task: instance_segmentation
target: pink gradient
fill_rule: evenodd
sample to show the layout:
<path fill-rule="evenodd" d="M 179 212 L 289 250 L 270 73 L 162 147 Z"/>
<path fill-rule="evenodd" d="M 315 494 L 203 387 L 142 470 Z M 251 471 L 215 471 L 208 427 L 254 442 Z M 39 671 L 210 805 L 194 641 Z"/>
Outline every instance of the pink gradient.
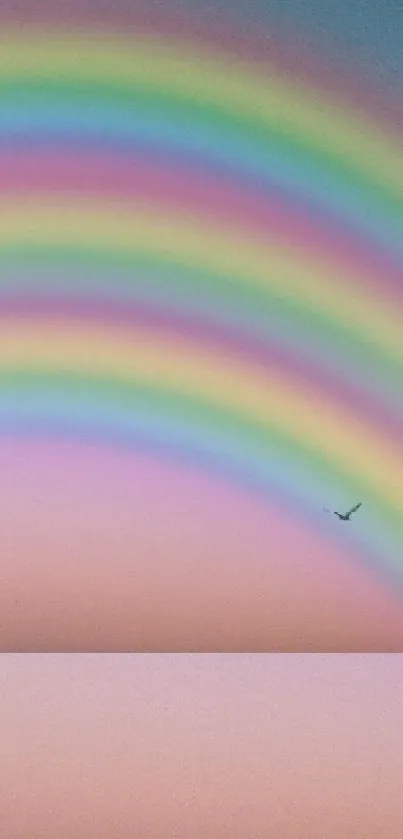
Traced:
<path fill-rule="evenodd" d="M 203 218 L 210 223 L 217 220 L 227 230 L 234 226 L 253 236 L 264 236 L 266 241 L 301 250 L 333 263 L 332 270 L 341 270 L 340 282 L 346 282 L 342 272 L 351 272 L 355 287 L 360 285 L 383 298 L 393 297 L 393 304 L 403 303 L 403 295 L 400 270 L 386 254 L 375 250 L 369 240 L 362 241 L 347 231 L 338 231 L 316 216 L 310 217 L 305 208 L 294 207 L 279 195 L 267 193 L 263 196 L 247 187 L 204 171 L 200 173 L 182 166 L 165 165 L 150 155 L 143 155 L 130 160 L 119 154 L 92 152 L 58 152 L 49 148 L 45 151 L 5 151 L 0 158 L 0 194 L 36 193 L 42 191 L 67 196 L 92 195 L 119 202 L 142 202 L 145 207 L 150 206 L 174 208 L 178 212 Z"/>
<path fill-rule="evenodd" d="M 9 839 L 49 837 L 53 839 L 131 839 L 138 836 L 150 839 L 259 839 L 303 839 L 401 839 L 401 780 L 403 776 L 403 754 L 400 737 L 403 723 L 402 656 L 257 656 L 246 655 L 184 656 L 33 655 L 0 658 L 0 715 L 2 731 L 0 774 L 2 834 Z"/>
<path fill-rule="evenodd" d="M 1 650 L 26 651 L 208 651 L 328 650 L 347 651 L 400 650 L 403 642 L 403 608 L 396 593 L 379 576 L 296 519 L 290 520 L 283 510 L 215 479 L 142 455 L 58 442 L 4 441 L 0 443 L 1 543 L 0 584 Z"/>

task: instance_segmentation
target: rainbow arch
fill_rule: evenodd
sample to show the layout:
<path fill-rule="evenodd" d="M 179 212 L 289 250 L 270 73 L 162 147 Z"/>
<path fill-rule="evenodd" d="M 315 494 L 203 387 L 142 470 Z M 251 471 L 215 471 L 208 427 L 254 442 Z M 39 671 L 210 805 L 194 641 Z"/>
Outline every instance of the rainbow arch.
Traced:
<path fill-rule="evenodd" d="M 397 580 L 402 580 L 403 368 L 403 188 L 400 129 L 365 108 L 360 110 L 272 67 L 232 60 L 210 44 L 196 45 L 171 36 L 101 31 L 95 38 L 83 29 L 31 28 L 24 35 L 11 25 L 0 38 L 0 317 L 0 433 L 83 435 L 115 445 L 145 445 L 191 462 L 194 469 L 209 469 L 280 499 L 292 516 L 303 515 L 329 539 L 352 546 L 358 557 Z M 372 512 L 347 533 L 323 516 L 322 505 L 361 498 Z"/>

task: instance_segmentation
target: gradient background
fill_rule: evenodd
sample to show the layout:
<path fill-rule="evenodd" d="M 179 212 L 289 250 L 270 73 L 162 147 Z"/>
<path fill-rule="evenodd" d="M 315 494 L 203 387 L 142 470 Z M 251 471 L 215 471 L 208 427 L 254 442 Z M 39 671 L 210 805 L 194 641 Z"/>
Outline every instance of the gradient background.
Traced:
<path fill-rule="evenodd" d="M 99 193 L 102 207 L 124 198 L 134 208 L 143 158 L 134 159 L 133 182 L 125 181 L 127 160 L 123 152 L 105 158 L 77 143 L 74 151 L 35 142 L 20 128 L 0 142 L 0 257 L 0 319 L 0 411 L 0 650 L 80 650 L 259 651 L 272 650 L 399 651 L 403 649 L 402 475 L 403 428 L 398 373 L 389 382 L 375 351 L 363 308 L 363 348 L 349 380 L 347 349 L 341 343 L 330 362 L 313 349 L 322 379 L 298 357 L 298 346 L 287 347 L 296 365 L 287 383 L 294 387 L 296 407 L 300 386 L 307 405 L 306 426 L 313 441 L 318 427 L 327 441 L 337 436 L 336 456 L 349 475 L 337 482 L 325 444 L 323 473 L 318 478 L 308 457 L 302 468 L 292 454 L 274 448 L 264 465 L 271 490 L 263 493 L 234 470 L 224 474 L 139 443 L 136 449 L 98 439 L 95 432 L 71 431 L 76 404 L 67 389 L 59 404 L 60 390 L 41 391 L 39 384 L 16 396 L 6 377 L 11 370 L 30 374 L 31 357 L 54 360 L 61 378 L 71 362 L 78 373 L 117 353 L 115 372 L 137 353 L 120 322 L 113 324 L 113 305 L 100 322 L 84 313 L 83 341 L 77 316 L 59 308 L 41 311 L 41 295 L 59 295 L 58 277 L 53 264 L 23 265 L 24 241 L 35 240 L 35 210 L 53 209 L 47 192 L 73 202 Z M 283 42 L 290 62 L 301 53 L 307 66 L 324 63 L 330 77 L 363 106 L 365 89 L 379 117 L 381 139 L 396 144 L 402 138 L 403 7 L 400 2 L 247 1 L 136 3 L 69 2 L 6 3 L 1 3 L 0 26 L 7 41 L 8 26 L 27 36 L 53 22 L 62 34 L 68 25 L 86 23 L 95 35 L 103 23 L 111 29 L 142 10 L 142 19 L 169 20 L 171 29 L 201 26 L 231 47 L 232 27 L 262 45 L 265 38 L 281 56 Z M 337 258 L 343 262 L 356 247 L 357 275 L 352 271 L 351 298 L 372 294 L 374 281 L 385 337 L 388 313 L 394 316 L 391 344 L 400 358 L 399 325 L 402 321 L 402 257 L 399 221 L 394 220 L 380 245 L 375 235 L 367 254 L 354 230 L 344 253 L 342 240 Z M 178 362 L 190 358 L 189 380 L 196 393 L 202 374 L 213 382 L 216 359 L 228 373 L 228 395 L 234 399 L 261 366 L 237 368 L 230 350 L 205 358 L 203 345 L 189 338 L 181 322 L 172 331 L 155 329 L 157 363 L 172 350 Z M 206 212 L 214 224 L 222 196 L 219 188 L 205 187 L 202 170 L 189 215 Z M 255 206 L 263 239 L 268 218 L 282 227 L 265 196 L 248 193 L 240 223 L 246 231 Z M 361 498 L 365 502 L 357 517 L 347 527 L 323 513 L 323 507 L 347 508 Z M 144 180 L 146 197 L 158 206 L 161 173 L 153 158 Z M 316 233 L 302 217 L 298 241 L 307 260 Z M 180 171 L 164 181 L 167 219 Z M 99 424 L 116 421 L 106 395 L 101 393 Z M 282 386 L 283 362 L 277 362 L 277 337 L 270 336 L 274 375 Z M 13 269 L 7 261 L 7 246 L 17 234 L 19 251 Z M 59 436 L 51 426 L 51 408 L 67 422 Z M 10 107 L 24 117 L 24 97 L 17 91 Z M 330 401 L 338 374 L 345 389 L 334 403 Z M 71 270 L 72 295 L 77 294 L 82 275 Z M 258 394 L 268 401 L 263 376 L 257 383 Z M 127 338 L 129 350 L 120 357 L 117 346 Z M 370 208 L 362 224 L 378 223 Z M 142 343 L 143 327 L 136 322 L 133 331 Z M 235 191 L 239 213 L 244 193 Z M 206 463 L 211 454 L 206 432 Z M 343 465 L 345 438 L 350 445 Z M 360 384 L 361 365 L 368 378 Z M 40 431 L 34 424 L 42 410 Z M 289 334 L 279 321 L 278 333 Z M 47 321 L 53 330 L 47 343 Z M 0 132 L 3 111 L 0 97 Z"/>
<path fill-rule="evenodd" d="M 54 839 L 128 839 L 138 835 L 155 839 L 215 837 L 219 839 L 277 839 L 341 839 L 401 839 L 401 779 L 403 775 L 401 732 L 403 723 L 402 656 L 244 656 L 240 655 L 178 656 L 149 656 L 61 655 L 0 657 L 0 812 L 3 835 L 10 839 L 50 837 Z"/>
<path fill-rule="evenodd" d="M 401 602 L 392 588 L 381 584 L 377 574 L 366 572 L 348 556 L 341 565 L 339 552 L 312 532 L 302 520 L 291 527 L 280 506 L 268 508 L 265 501 L 200 475 L 196 482 L 192 472 L 173 464 L 169 467 L 141 454 L 113 453 L 67 443 L 26 443 L 9 441 L 1 446 L 2 534 L 2 582 L 0 593 L 1 648 L 32 650 L 128 650 L 215 651 L 311 650 L 398 650 L 402 645 L 403 625 Z"/>

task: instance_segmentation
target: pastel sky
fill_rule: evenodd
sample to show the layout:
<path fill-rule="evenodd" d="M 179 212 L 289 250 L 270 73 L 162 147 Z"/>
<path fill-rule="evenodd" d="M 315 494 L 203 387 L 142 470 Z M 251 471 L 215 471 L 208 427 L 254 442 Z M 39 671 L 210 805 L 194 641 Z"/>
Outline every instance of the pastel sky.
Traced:
<path fill-rule="evenodd" d="M 268 507 L 263 499 L 227 483 L 139 452 L 132 454 L 68 442 L 4 440 L 0 443 L 0 492 L 2 500 L 0 613 L 1 617 L 0 651 L 103 651 L 212 652 L 289 650 L 294 651 L 391 651 L 402 649 L 403 613 L 398 594 L 377 570 L 363 569 L 357 559 L 342 552 L 302 521 L 289 522 L 279 507 Z"/>
<path fill-rule="evenodd" d="M 245 839 L 296 839 L 401 839 L 401 781 L 403 774 L 401 735 L 403 720 L 403 656 L 138 655 L 132 656 L 11 655 L 0 657 L 0 718 L 1 722 L 0 813 L 3 835 L 10 839 L 26 837 L 61 839 L 131 839 L 135 835 L 151 839 Z"/>
<path fill-rule="evenodd" d="M 394 652 L 403 650 L 402 493 L 400 393 L 402 294 L 400 123 L 402 2 L 322 0 L 114 0 L 2 0 L 0 10 L 0 366 L 0 652 L 146 652 L 327 651 Z M 351 521 L 335 517 L 360 502 Z"/>

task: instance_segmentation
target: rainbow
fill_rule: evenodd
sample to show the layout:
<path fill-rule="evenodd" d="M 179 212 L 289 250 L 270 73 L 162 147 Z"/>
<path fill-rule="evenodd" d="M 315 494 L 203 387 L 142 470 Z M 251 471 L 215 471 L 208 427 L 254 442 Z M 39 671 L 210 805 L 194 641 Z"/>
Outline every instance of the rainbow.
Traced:
<path fill-rule="evenodd" d="M 10 20 L 0 34 L 0 435 L 67 435 L 119 447 L 145 447 L 161 458 L 174 458 L 226 480 L 281 503 L 290 518 L 302 516 L 315 528 L 396 583 L 402 583 L 403 505 L 403 179 L 400 119 L 366 99 L 326 89 L 319 80 L 258 56 L 251 62 L 239 47 L 236 58 L 222 42 L 150 27 L 88 29 L 72 25 L 19 27 Z M 371 513 L 357 517 L 349 530 L 323 514 L 323 506 L 349 505 L 359 499 Z"/>

